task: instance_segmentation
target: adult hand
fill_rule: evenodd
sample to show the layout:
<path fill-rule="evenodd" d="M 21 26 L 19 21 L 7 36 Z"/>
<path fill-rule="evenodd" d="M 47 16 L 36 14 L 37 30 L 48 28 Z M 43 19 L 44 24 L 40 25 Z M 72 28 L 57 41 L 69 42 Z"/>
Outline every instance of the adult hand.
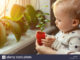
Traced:
<path fill-rule="evenodd" d="M 48 35 L 47 35 L 46 39 L 42 39 L 43 46 L 44 45 L 48 47 L 52 47 L 51 46 L 56 39 L 54 36 Z"/>
<path fill-rule="evenodd" d="M 45 45 L 39 45 L 36 40 L 36 50 L 37 50 L 39 54 L 56 54 L 56 51 L 49 47 L 43 46 Z"/>

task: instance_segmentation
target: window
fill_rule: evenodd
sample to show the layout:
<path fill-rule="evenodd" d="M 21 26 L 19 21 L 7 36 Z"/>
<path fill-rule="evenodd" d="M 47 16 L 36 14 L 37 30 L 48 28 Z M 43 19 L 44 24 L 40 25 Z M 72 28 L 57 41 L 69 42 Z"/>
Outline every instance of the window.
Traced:
<path fill-rule="evenodd" d="M 50 4 L 50 0 L 45 1 L 47 0 L 0 0 L 0 20 L 1 18 L 1 17 L 8 16 L 10 17 L 10 14 L 12 6 L 14 6 L 14 4 L 17 4 L 25 7 L 26 5 L 30 4 L 37 10 L 35 11 L 39 10 L 43 11 L 45 13 L 49 13 L 50 14 Z M 35 35 L 37 30 L 32 30 L 28 29 L 26 33 L 25 31 L 25 34 L 22 35 L 19 42 L 17 44 L 16 39 L 14 35 L 15 34 L 10 33 L 7 37 L 8 42 L 7 45 L 2 48 L 0 48 L 0 54 L 12 54 L 20 50 L 21 49 L 22 49 L 27 46 L 34 42 Z M 49 15 L 48 14 L 47 19 L 49 17 L 50 20 L 50 15 Z M 51 27 L 47 25 L 47 29 L 49 27 Z M 18 11 L 15 11 L 15 8 L 14 11 L 15 12 L 19 11 L 16 9 Z M 20 24 L 21 26 L 25 24 Z M 16 15 L 15 13 L 14 15 Z M 15 23 L 17 22 L 13 22 Z M 16 24 L 12 24 L 14 25 Z M 33 20 L 33 19 L 32 18 L 32 20 Z M 3 19 L 3 21 L 4 21 L 4 20 Z M 5 24 L 4 23 L 4 25 L 5 25 Z M 24 28 L 25 28 L 25 27 L 24 26 Z M 17 29 L 16 28 L 16 30 L 17 30 Z M 23 29 L 22 30 L 23 32 Z"/>
<path fill-rule="evenodd" d="M 14 4 L 18 4 L 23 6 L 27 6 L 25 5 L 30 4 L 30 0 L 0 0 L 0 17 L 5 16 L 10 16 L 10 12 L 11 8 Z"/>

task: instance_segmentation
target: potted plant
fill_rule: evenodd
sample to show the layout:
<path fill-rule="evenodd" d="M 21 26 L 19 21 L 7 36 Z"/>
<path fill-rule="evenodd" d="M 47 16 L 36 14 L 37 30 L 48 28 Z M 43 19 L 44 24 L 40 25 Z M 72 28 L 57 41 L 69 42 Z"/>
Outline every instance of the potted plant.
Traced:
<path fill-rule="evenodd" d="M 38 20 L 36 16 L 37 12 L 36 11 L 32 5 L 27 5 L 24 13 L 24 16 L 27 21 L 29 25 L 31 30 L 36 29 L 36 25 L 38 24 Z"/>
<path fill-rule="evenodd" d="M 25 34 L 29 28 L 28 22 L 25 20 L 25 17 L 22 17 L 20 21 L 17 21 L 17 22 L 19 25 L 21 29 L 21 35 L 25 35 Z"/>
<path fill-rule="evenodd" d="M 5 47 L 5 45 L 7 41 L 6 30 L 3 23 L 0 21 L 0 47 L 1 49 L 4 45 Z"/>
<path fill-rule="evenodd" d="M 15 23 L 19 28 L 20 25 L 21 33 L 21 35 L 25 35 L 25 31 L 26 33 L 29 27 L 28 23 L 24 16 L 24 13 L 26 8 L 20 5 L 16 4 L 15 3 L 11 9 L 11 14 L 10 12 L 11 19 L 9 19 L 13 21 L 13 23 Z M 15 13 L 15 11 L 16 11 L 16 12 Z M 19 26 L 18 26 L 18 25 L 19 25 Z"/>
<path fill-rule="evenodd" d="M 14 21 L 20 21 L 20 20 L 24 15 L 25 7 L 22 6 L 17 4 L 14 4 L 11 9 L 10 16 L 11 16 L 11 20 Z"/>
<path fill-rule="evenodd" d="M 11 33 L 12 32 L 16 38 L 17 41 L 19 41 L 21 37 L 21 29 L 18 23 L 15 22 L 11 20 L 11 18 L 7 16 L 3 16 L 5 17 L 2 17 L 0 21 L 1 21 L 1 22 L 4 26 L 6 30 L 6 34 L 8 37 L 9 33 Z"/>
<path fill-rule="evenodd" d="M 36 27 L 38 27 L 41 30 L 37 32 L 36 37 L 37 38 L 37 41 L 39 45 L 42 45 L 41 39 L 45 39 L 46 36 L 46 33 L 42 31 L 44 30 L 47 22 L 50 22 L 51 21 L 45 18 L 45 20 L 44 17 L 42 17 L 43 15 L 49 15 L 48 13 L 43 13 L 42 15 L 41 13 L 37 14 L 37 15 L 39 22 L 38 25 Z M 44 20 L 43 19 L 44 19 Z"/>

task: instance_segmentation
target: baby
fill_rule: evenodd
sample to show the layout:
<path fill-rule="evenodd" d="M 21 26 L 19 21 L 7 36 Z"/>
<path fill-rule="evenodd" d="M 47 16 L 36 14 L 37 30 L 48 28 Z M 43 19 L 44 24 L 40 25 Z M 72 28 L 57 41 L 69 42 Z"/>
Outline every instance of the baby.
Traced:
<path fill-rule="evenodd" d="M 41 46 L 40 47 L 36 41 L 36 49 L 39 53 L 40 54 L 72 54 L 76 52 L 80 52 L 80 31 L 79 27 L 80 19 L 80 0 L 57 0 L 53 5 L 53 9 L 54 15 L 56 19 L 55 24 L 56 22 L 56 25 L 59 29 L 60 31 L 56 34 L 55 39 L 53 36 L 52 38 L 48 36 L 47 35 L 46 39 L 42 39 L 43 45 Z"/>

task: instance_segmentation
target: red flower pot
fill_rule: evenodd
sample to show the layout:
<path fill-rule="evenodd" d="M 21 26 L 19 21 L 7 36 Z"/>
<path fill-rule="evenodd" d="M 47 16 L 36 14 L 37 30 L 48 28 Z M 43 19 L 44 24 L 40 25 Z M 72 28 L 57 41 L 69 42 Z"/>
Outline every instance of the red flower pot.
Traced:
<path fill-rule="evenodd" d="M 45 39 L 45 32 L 44 32 L 38 31 L 40 32 L 37 32 L 36 36 L 38 44 L 41 45 L 42 45 L 41 39 Z"/>

